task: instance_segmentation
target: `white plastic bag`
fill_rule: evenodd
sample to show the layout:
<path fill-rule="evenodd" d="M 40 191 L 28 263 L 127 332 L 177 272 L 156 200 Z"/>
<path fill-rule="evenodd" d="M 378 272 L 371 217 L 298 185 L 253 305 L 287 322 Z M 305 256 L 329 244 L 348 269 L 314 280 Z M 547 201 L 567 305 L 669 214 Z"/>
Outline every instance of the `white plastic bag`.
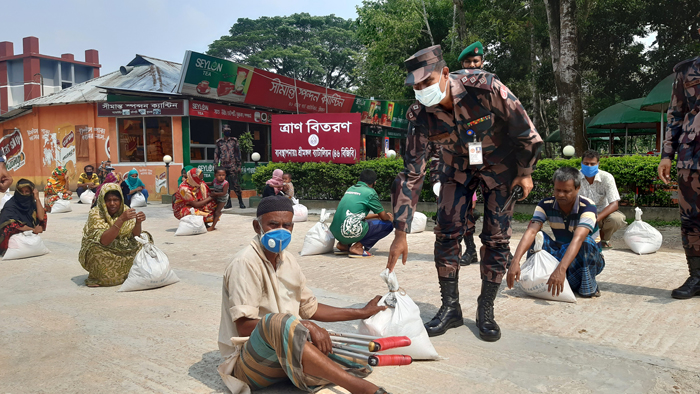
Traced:
<path fill-rule="evenodd" d="M 82 193 L 80 197 L 80 201 L 84 204 L 86 204 L 91 205 L 95 196 L 95 193 L 91 190 L 87 190 Z"/>
<path fill-rule="evenodd" d="M 564 282 L 564 290 L 557 296 L 553 296 L 548 289 L 547 282 L 559 263 L 556 258 L 546 251 L 542 250 L 544 238 L 542 231 L 537 233 L 533 249 L 534 253 L 528 258 L 521 268 L 520 280 L 518 284 L 524 292 L 531 296 L 549 300 L 576 303 L 576 298 L 566 278 Z"/>
<path fill-rule="evenodd" d="M 639 207 L 635 207 L 635 221 L 629 225 L 623 236 L 626 245 L 634 252 L 640 254 L 646 254 L 655 253 L 661 247 L 663 240 L 662 234 L 652 226 L 646 223 L 641 220 L 642 211 Z"/>
<path fill-rule="evenodd" d="M 55 202 L 51 208 L 51 213 L 65 213 L 73 211 L 70 203 L 70 200 L 69 200 L 60 199 Z"/>
<path fill-rule="evenodd" d="M 419 233 L 424 231 L 427 223 L 427 216 L 420 212 L 415 212 L 413 218 L 410 229 L 410 233 L 413 234 Z"/>
<path fill-rule="evenodd" d="M 195 210 L 192 208 L 190 208 L 191 214 L 180 219 L 178 227 L 175 233 L 176 236 L 183 236 L 203 234 L 207 232 L 203 216 L 195 215 Z"/>
<path fill-rule="evenodd" d="M 8 201 L 12 198 L 12 194 L 8 191 L 8 193 L 7 191 L 1 200 L 0 198 L 0 210 L 2 210 L 2 209 L 7 201 Z"/>
<path fill-rule="evenodd" d="M 293 222 L 304 222 L 308 220 L 308 211 L 307 207 L 299 203 L 298 199 L 294 198 L 292 198 L 294 214 L 293 218 Z"/>
<path fill-rule="evenodd" d="M 394 336 L 407 336 L 411 341 L 411 345 L 407 347 L 396 348 L 380 352 L 384 354 L 395 354 L 408 355 L 417 360 L 434 360 L 440 358 L 432 344 L 424 327 L 418 307 L 399 285 L 395 273 L 385 269 L 380 275 L 391 291 L 380 300 L 379 305 L 387 305 L 387 298 L 391 299 L 388 304 L 395 303 L 395 307 L 386 309 L 367 319 L 361 321 L 358 328 L 359 333 L 369 335 L 381 337 Z M 396 301 L 391 301 L 392 297 Z"/>
<path fill-rule="evenodd" d="M 320 218 L 318 223 L 315 224 L 306 234 L 300 255 L 303 256 L 323 254 L 332 252 L 335 240 L 333 235 L 326 224 L 324 222 L 329 218 L 330 214 L 324 209 L 322 209 Z"/>
<path fill-rule="evenodd" d="M 137 192 L 131 197 L 130 206 L 132 208 L 140 207 L 144 207 L 147 206 L 146 198 L 145 197 L 141 192 Z"/>
<path fill-rule="evenodd" d="M 433 186 L 433 193 L 434 193 L 436 197 L 438 197 L 440 196 L 441 184 L 440 182 L 436 182 Z"/>
<path fill-rule="evenodd" d="M 156 288 L 166 286 L 180 281 L 177 275 L 171 270 L 167 255 L 154 245 L 144 233 L 134 238 L 143 245 L 141 249 L 134 258 L 134 262 L 130 270 L 126 280 L 119 289 L 120 292 L 142 290 Z"/>
<path fill-rule="evenodd" d="M 8 248 L 3 257 L 2 260 L 8 260 L 19 259 L 43 255 L 49 253 L 48 249 L 44 244 L 40 236 L 30 231 L 26 231 L 11 236 L 8 242 Z"/>

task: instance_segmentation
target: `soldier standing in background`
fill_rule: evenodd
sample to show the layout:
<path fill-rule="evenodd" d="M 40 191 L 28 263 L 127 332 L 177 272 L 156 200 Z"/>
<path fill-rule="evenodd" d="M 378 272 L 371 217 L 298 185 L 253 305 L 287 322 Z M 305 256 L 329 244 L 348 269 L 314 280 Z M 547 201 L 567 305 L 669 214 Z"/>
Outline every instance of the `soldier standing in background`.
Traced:
<path fill-rule="evenodd" d="M 536 159 L 543 142 L 517 98 L 494 75 L 481 70 L 461 70 L 450 74 L 443 59 L 440 46 L 436 45 L 419 51 L 404 62 L 408 72 L 405 84 L 413 87 L 418 101 L 411 106 L 407 114 L 409 122 L 404 168 L 392 185 L 392 201 L 394 212 L 395 238 L 391 246 L 387 267 L 392 271 L 400 255 L 405 265 L 408 255 L 406 234 L 410 229 L 426 171 L 427 145 L 431 142 L 441 147 L 441 187 L 438 208 L 434 254 L 443 304 L 432 320 L 424 325 L 430 336 L 442 335 L 449 329 L 463 324 L 458 288 L 460 238 L 462 234 L 467 208 L 477 187 L 481 182 L 485 201 L 484 223 L 482 232 L 481 271 L 482 284 L 476 316 L 476 323 L 482 340 L 497 341 L 501 337 L 500 329 L 494 319 L 493 306 L 500 284 L 512 258 L 509 245 L 513 205 L 504 206 L 515 185 L 521 186 L 526 198 L 533 186 L 531 176 Z"/>
<path fill-rule="evenodd" d="M 223 167 L 226 171 L 226 177 L 230 186 L 229 190 L 233 190 L 237 195 L 240 209 L 245 209 L 246 207 L 243 202 L 242 197 L 242 193 L 239 181 L 241 172 L 241 165 L 242 165 L 240 148 L 237 139 L 233 137 L 229 126 L 224 124 L 223 128 L 224 138 L 217 139 L 214 155 L 214 167 L 218 166 Z M 232 207 L 230 195 L 224 208 L 228 209 Z"/>
<path fill-rule="evenodd" d="M 476 41 L 463 50 L 459 56 L 458 60 L 464 69 L 482 69 L 483 65 L 483 61 L 484 51 L 482 43 L 480 41 Z"/>
<path fill-rule="evenodd" d="M 698 115 L 700 111 L 700 56 L 677 64 L 674 68 L 676 75 L 668 111 L 668 123 L 658 170 L 659 177 L 667 185 L 670 181 L 671 162 L 677 154 L 677 168 L 682 240 L 690 275 L 682 286 L 672 291 L 672 298 L 688 299 L 700 294 L 700 119 Z"/>

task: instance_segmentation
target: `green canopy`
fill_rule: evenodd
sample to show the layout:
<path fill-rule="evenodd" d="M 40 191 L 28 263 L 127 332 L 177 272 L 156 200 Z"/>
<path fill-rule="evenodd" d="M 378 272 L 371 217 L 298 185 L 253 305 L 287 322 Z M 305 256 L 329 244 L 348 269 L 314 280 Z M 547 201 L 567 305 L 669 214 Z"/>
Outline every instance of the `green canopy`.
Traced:
<path fill-rule="evenodd" d="M 561 142 L 560 130 L 557 130 L 553 132 L 548 136 L 544 139 L 544 142 Z"/>
<path fill-rule="evenodd" d="M 625 135 L 626 133 L 631 136 L 636 135 L 654 135 L 657 133 L 656 129 L 631 129 L 627 130 L 623 129 L 602 129 L 588 128 L 587 133 L 588 137 L 595 136 L 609 136 L 610 134 L 617 135 Z"/>
<path fill-rule="evenodd" d="M 673 83 L 675 78 L 675 74 L 671 74 L 658 83 L 643 100 L 640 109 L 644 111 L 661 112 L 666 112 L 669 106 Z"/>
<path fill-rule="evenodd" d="M 656 124 L 660 123 L 659 115 L 651 112 L 638 110 L 645 98 L 640 98 L 629 100 L 616 104 L 605 109 L 596 115 L 588 125 L 588 128 L 609 129 L 634 129 L 655 128 Z"/>

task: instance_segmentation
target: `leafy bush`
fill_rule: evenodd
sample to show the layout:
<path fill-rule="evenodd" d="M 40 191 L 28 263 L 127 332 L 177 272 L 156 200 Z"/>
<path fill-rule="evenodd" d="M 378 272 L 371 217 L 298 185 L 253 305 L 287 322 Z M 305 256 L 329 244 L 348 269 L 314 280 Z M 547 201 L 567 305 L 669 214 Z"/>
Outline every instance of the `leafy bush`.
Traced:
<path fill-rule="evenodd" d="M 329 163 L 269 163 L 264 166 L 259 166 L 253 176 L 253 181 L 259 193 L 263 190 L 265 183 L 271 176 L 273 171 L 278 168 L 291 174 L 297 196 L 303 199 L 323 199 L 340 200 L 347 188 L 356 183 L 362 170 L 372 168 L 377 172 L 378 178 L 375 188 L 381 200 L 389 201 L 391 186 L 398 173 L 403 170 L 403 161 L 399 158 L 395 159 L 381 158 L 356 163 L 352 165 Z M 601 158 L 600 169 L 609 172 L 615 177 L 623 203 L 646 206 L 673 206 L 670 189 L 657 178 L 657 169 L 660 158 L 653 156 L 627 156 L 619 157 Z M 552 195 L 552 177 L 557 168 L 564 166 L 580 167 L 581 159 L 544 159 L 539 161 L 532 175 L 534 187 L 526 202 L 533 203 Z M 426 175 L 419 201 L 435 202 L 436 200 Z M 676 179 L 677 174 L 674 162 L 671 173 L 672 180 Z"/>

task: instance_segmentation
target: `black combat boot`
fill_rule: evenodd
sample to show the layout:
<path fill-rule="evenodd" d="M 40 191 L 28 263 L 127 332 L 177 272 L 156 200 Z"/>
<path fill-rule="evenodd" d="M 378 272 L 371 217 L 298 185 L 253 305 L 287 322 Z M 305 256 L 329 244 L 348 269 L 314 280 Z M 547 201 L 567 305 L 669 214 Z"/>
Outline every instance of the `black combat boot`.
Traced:
<path fill-rule="evenodd" d="M 689 268 L 690 276 L 682 286 L 672 291 L 672 297 L 678 299 L 688 299 L 698 295 L 700 295 L 700 257 L 687 257 L 687 263 Z"/>
<path fill-rule="evenodd" d="M 490 342 L 494 342 L 500 339 L 501 335 L 500 329 L 494 318 L 494 302 L 500 288 L 500 284 L 482 280 L 481 295 L 477 298 L 478 305 L 476 315 L 476 323 L 481 339 Z"/>
<path fill-rule="evenodd" d="M 466 250 L 460 259 L 459 264 L 462 266 L 467 266 L 471 264 L 478 264 L 479 262 L 473 236 L 474 235 L 470 233 L 465 236 L 465 240 Z"/>
<path fill-rule="evenodd" d="M 232 205 L 230 196 L 229 195 L 227 202 L 224 207 L 224 209 L 228 209 L 232 208 Z"/>
<path fill-rule="evenodd" d="M 442 305 L 433 319 L 424 325 L 430 337 L 442 335 L 449 329 L 463 325 L 463 319 L 461 307 L 459 303 L 458 278 L 453 279 L 443 278 L 439 278 L 440 292 L 441 290 Z"/>
<path fill-rule="evenodd" d="M 239 206 L 241 209 L 245 209 L 246 207 L 243 202 L 242 197 L 243 196 L 238 195 Z"/>

